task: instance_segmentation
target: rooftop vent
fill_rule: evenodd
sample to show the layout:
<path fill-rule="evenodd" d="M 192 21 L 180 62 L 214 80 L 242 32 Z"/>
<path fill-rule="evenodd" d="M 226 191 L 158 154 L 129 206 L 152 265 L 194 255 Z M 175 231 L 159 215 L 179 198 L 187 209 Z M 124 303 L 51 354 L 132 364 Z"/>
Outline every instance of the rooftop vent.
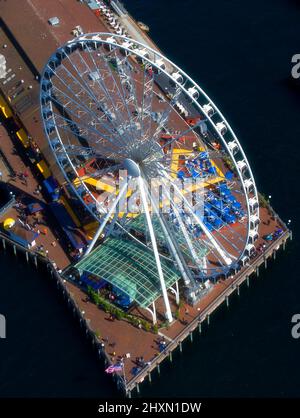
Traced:
<path fill-rule="evenodd" d="M 52 18 L 48 19 L 48 23 L 52 26 L 54 26 L 58 25 L 60 21 L 58 17 L 50 17 Z"/>

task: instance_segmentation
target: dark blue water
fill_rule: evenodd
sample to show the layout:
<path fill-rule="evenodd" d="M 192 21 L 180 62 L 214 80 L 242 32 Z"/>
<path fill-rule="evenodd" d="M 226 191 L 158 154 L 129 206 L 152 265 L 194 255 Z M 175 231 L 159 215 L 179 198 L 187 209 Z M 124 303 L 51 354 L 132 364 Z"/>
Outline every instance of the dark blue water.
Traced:
<path fill-rule="evenodd" d="M 163 365 L 161 378 L 153 378 L 153 385 L 147 384 L 142 388 L 142 396 L 299 396 L 299 365 L 300 341 L 291 339 L 291 318 L 294 313 L 300 313 L 299 252 L 298 236 L 299 224 L 298 216 L 299 210 L 298 183 L 299 179 L 300 93 L 289 82 L 292 55 L 300 52 L 299 39 L 300 1 L 274 0 L 243 2 L 235 0 L 205 2 L 197 0 L 127 0 L 123 2 L 133 16 L 149 25 L 151 37 L 158 43 L 163 52 L 192 76 L 220 107 L 238 135 L 251 164 L 260 190 L 272 196 L 272 204 L 284 220 L 291 219 L 295 239 L 260 276 L 252 281 L 250 289 L 244 288 L 240 297 L 231 298 L 230 310 L 222 309 L 212 317 L 211 325 L 199 339 L 196 335 L 193 344 L 185 342 L 182 355 L 176 354 L 172 366 L 167 363 Z M 8 339 L 4 342 L 0 339 L 0 396 L 106 396 L 114 392 L 77 327 L 51 285 L 32 270 L 17 265 L 13 257 L 0 256 L 0 311 L 8 317 Z"/>
<path fill-rule="evenodd" d="M 68 396 L 84 397 L 111 396 L 114 392 L 114 387 L 109 379 L 105 377 L 100 363 L 95 361 L 96 355 L 86 341 L 83 333 L 80 329 L 54 285 L 46 276 L 45 272 L 26 265 L 21 255 L 16 259 L 13 255 L 5 254 L 1 247 L 0 262 L 1 269 L 0 282 L 0 312 L 6 316 L 7 322 L 7 340 L 0 340 L 0 396 L 37 397 L 53 397 Z"/>

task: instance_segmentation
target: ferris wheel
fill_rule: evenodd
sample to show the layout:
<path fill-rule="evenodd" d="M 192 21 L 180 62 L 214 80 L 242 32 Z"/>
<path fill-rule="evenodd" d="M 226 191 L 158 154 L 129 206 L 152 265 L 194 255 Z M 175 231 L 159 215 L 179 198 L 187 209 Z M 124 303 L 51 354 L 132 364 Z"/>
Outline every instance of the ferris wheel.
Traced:
<path fill-rule="evenodd" d="M 49 58 L 41 77 L 41 113 L 48 141 L 68 185 L 98 222 L 99 227 L 87 251 L 90 252 L 99 237 L 107 237 L 112 234 L 121 239 L 131 239 L 154 254 L 163 294 L 165 290 L 161 259 L 173 262 L 188 286 L 194 289 L 197 282 L 222 275 L 237 267 L 242 258 L 250 255 L 258 235 L 259 213 L 258 196 L 254 178 L 244 151 L 226 119 L 210 98 L 185 72 L 159 52 L 130 38 L 106 33 L 93 33 L 80 36 L 62 46 Z"/>

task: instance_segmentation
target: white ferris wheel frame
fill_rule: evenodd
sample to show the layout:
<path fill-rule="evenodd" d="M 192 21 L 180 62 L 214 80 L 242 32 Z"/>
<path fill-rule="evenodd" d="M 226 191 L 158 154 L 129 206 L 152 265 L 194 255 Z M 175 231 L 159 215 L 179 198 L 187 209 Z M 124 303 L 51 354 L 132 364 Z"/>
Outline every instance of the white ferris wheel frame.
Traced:
<path fill-rule="evenodd" d="M 246 202 L 247 218 L 247 235 L 245 241 L 244 247 L 239 256 L 235 262 L 236 264 L 243 256 L 247 248 L 252 242 L 250 239 L 250 231 L 257 232 L 259 219 L 259 199 L 254 177 L 249 163 L 245 154 L 239 142 L 230 125 L 216 105 L 201 88 L 198 84 L 173 62 L 164 56 L 158 51 L 146 45 L 125 36 L 108 33 L 91 33 L 82 35 L 69 41 L 58 49 L 49 59 L 43 70 L 41 78 L 40 104 L 43 123 L 48 142 L 62 173 L 76 195 L 82 202 L 90 213 L 99 220 L 99 218 L 93 210 L 84 201 L 68 177 L 63 162 L 65 158 L 86 191 L 90 194 L 87 186 L 81 179 L 61 139 L 60 134 L 55 122 L 51 117 L 46 116 L 47 112 L 53 110 L 52 103 L 46 105 L 43 101 L 43 98 L 48 89 L 47 85 L 52 80 L 45 77 L 45 73 L 51 71 L 56 71 L 48 65 L 54 63 L 57 58 L 57 54 L 62 54 L 62 60 L 67 56 L 72 53 L 72 47 L 84 46 L 85 42 L 94 42 L 97 48 L 104 44 L 109 46 L 109 48 L 118 48 L 121 50 L 126 51 L 126 55 L 134 54 L 144 63 L 146 62 L 167 76 L 191 101 L 199 112 L 206 117 L 214 131 L 225 148 L 233 163 L 241 183 Z M 58 156 L 49 136 L 49 129 L 50 125 L 55 132 L 63 152 Z M 91 195 L 95 202 L 97 209 L 105 215 L 108 214 L 99 205 L 95 197 Z M 258 222 L 251 226 L 251 218 L 255 218 Z M 199 101 L 200 99 L 208 101 L 205 105 L 201 105 Z M 240 154 L 241 159 L 237 160 L 235 155 Z M 178 73 L 184 82 L 179 82 Z M 173 70 L 167 72 L 167 66 Z M 197 92 L 196 97 L 194 95 L 195 91 Z M 173 76 L 177 73 L 177 77 Z M 209 113 L 212 109 L 213 113 Z"/>

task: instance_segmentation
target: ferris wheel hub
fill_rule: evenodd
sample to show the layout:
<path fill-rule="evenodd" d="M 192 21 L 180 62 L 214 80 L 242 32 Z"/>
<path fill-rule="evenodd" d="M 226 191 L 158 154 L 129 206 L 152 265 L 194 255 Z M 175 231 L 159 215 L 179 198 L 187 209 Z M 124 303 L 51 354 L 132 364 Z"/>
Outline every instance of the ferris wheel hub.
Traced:
<path fill-rule="evenodd" d="M 140 168 L 138 164 L 136 162 L 129 158 L 126 158 L 123 163 L 124 165 L 124 167 L 127 171 L 129 176 L 133 177 L 135 178 L 140 176 L 141 172 L 140 173 Z"/>

